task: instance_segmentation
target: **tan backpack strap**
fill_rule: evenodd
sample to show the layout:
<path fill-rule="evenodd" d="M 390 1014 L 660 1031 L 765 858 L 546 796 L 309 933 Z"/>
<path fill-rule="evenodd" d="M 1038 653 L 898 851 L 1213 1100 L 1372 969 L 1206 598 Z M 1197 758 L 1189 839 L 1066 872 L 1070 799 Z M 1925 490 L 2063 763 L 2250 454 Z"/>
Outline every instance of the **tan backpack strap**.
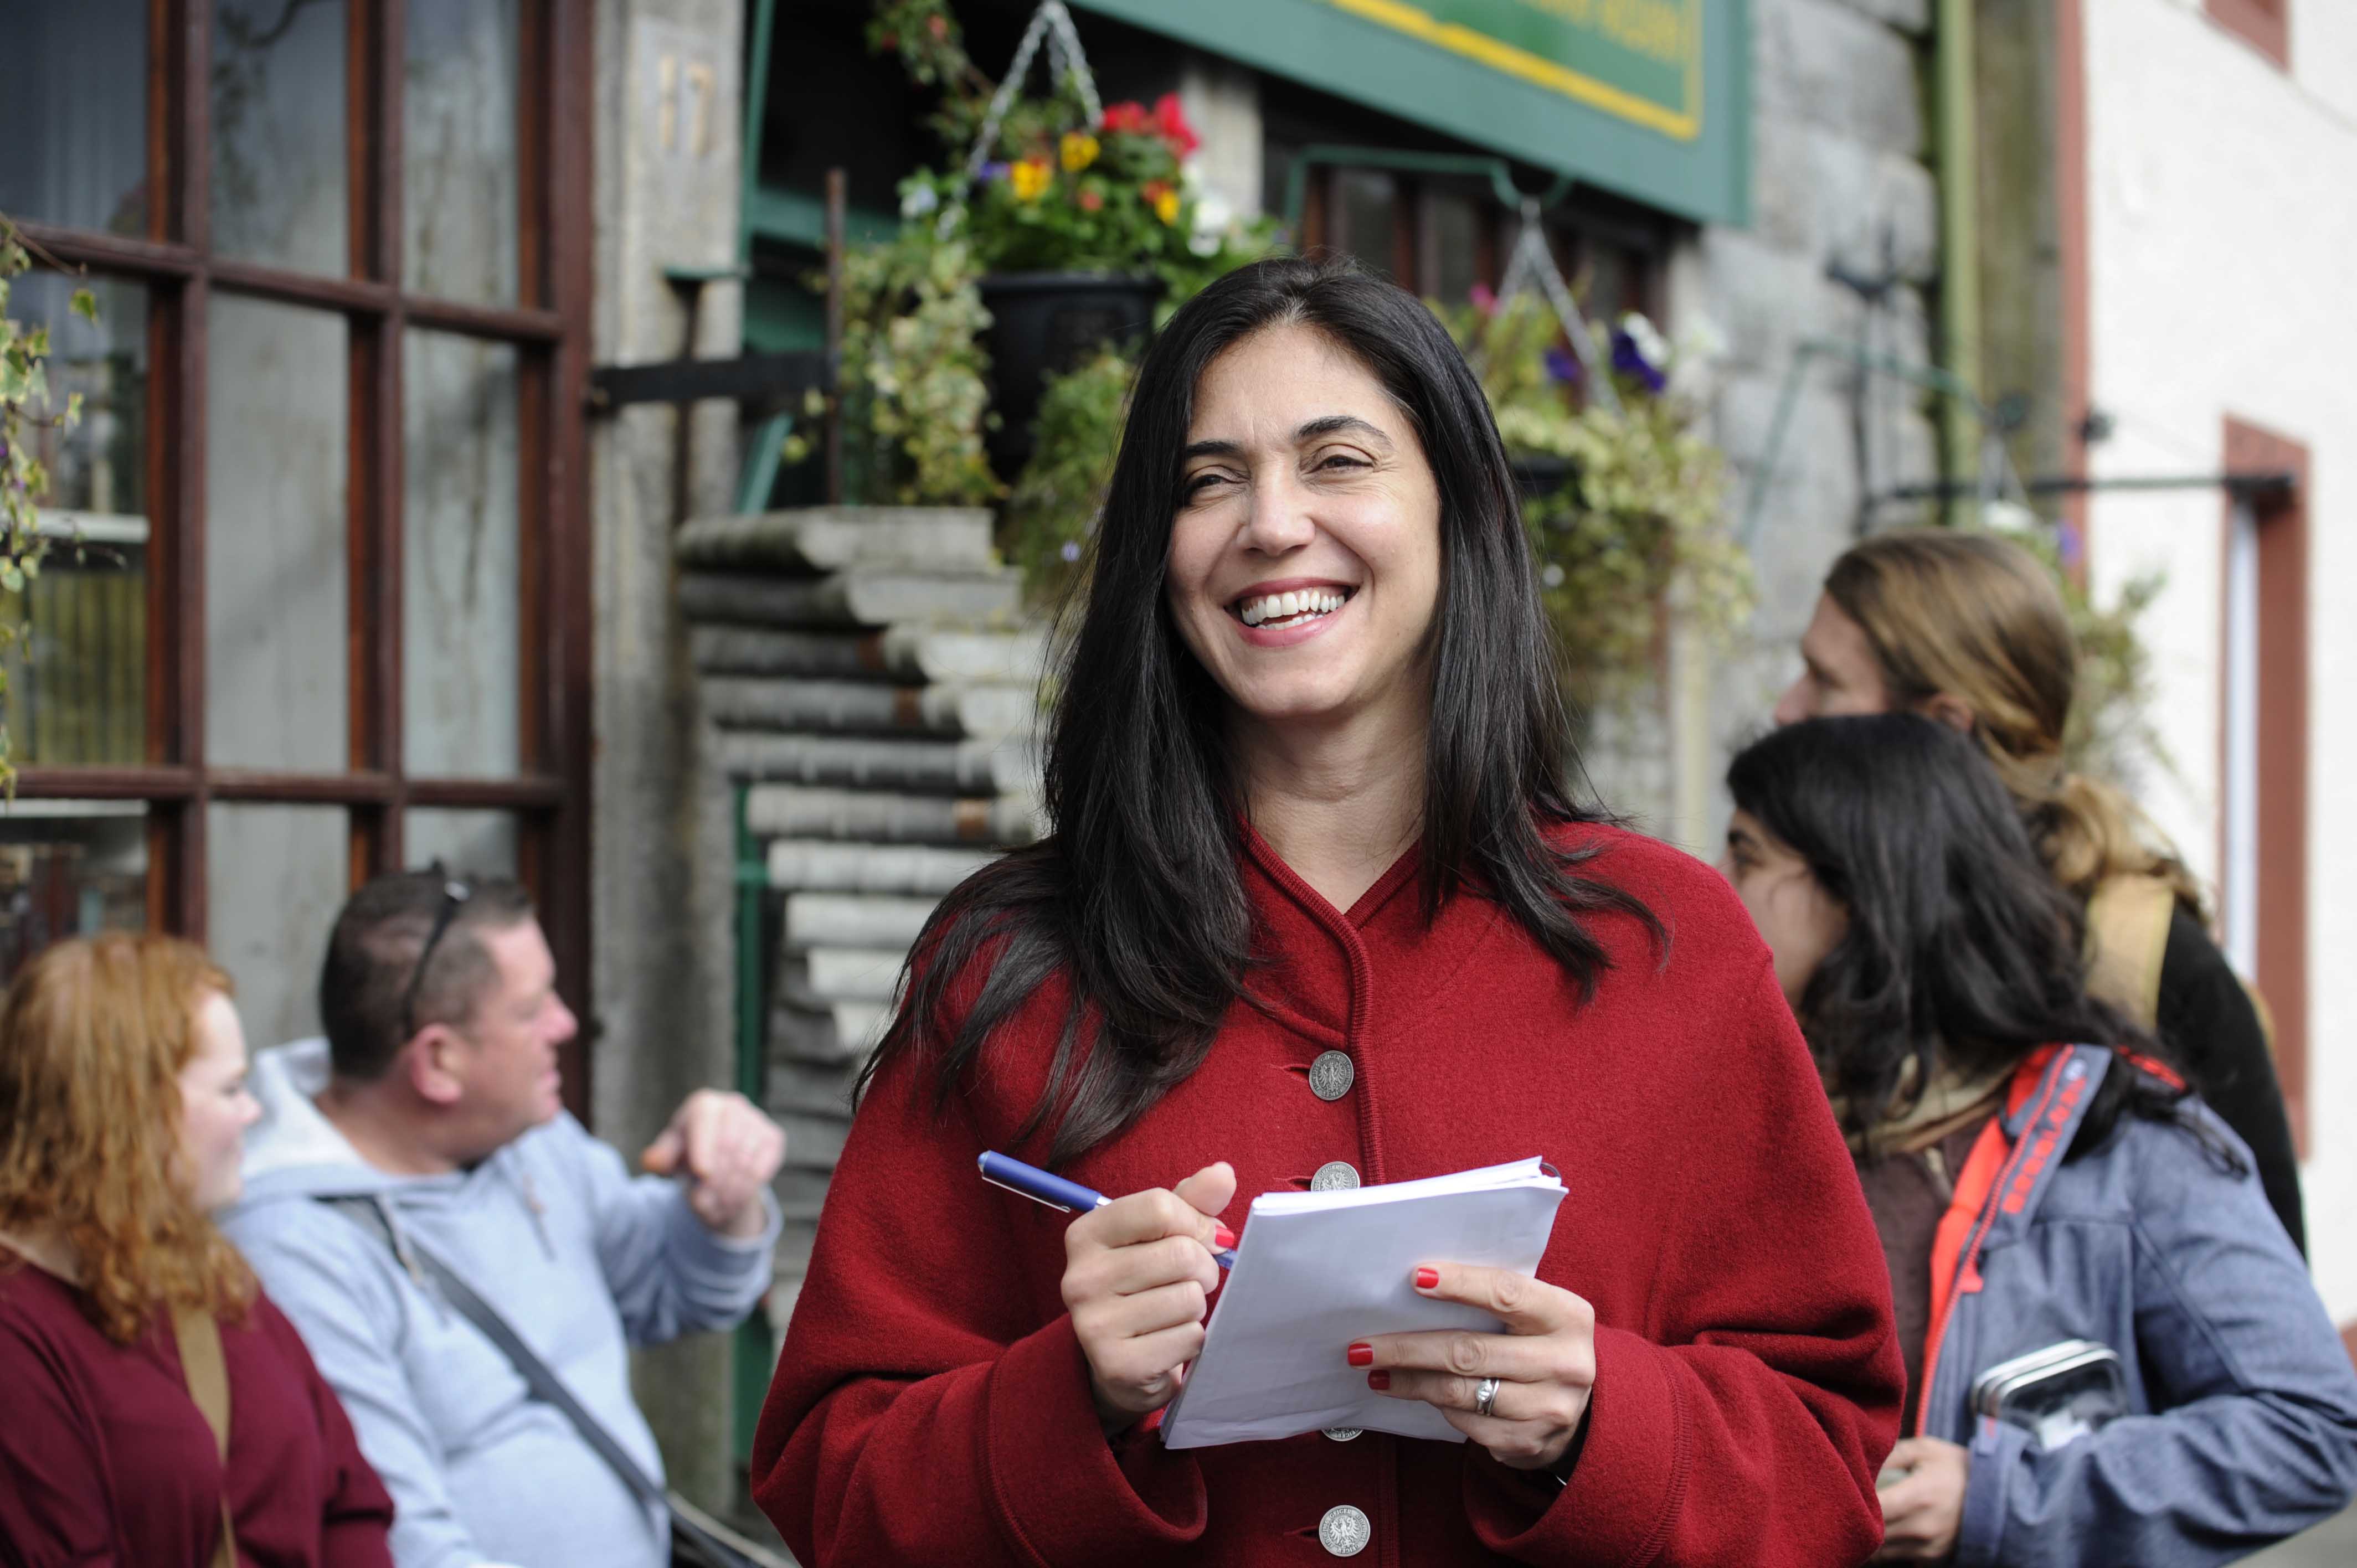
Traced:
<path fill-rule="evenodd" d="M 2086 938 L 2090 993 L 2118 1009 L 2147 1032 L 2156 1029 L 2162 966 L 2175 904 L 2174 891 L 2166 881 L 2157 876 L 2123 875 L 2108 877 L 2099 883 L 2089 902 Z"/>
<path fill-rule="evenodd" d="M 185 1379 L 191 1396 L 213 1433 L 223 1470 L 221 1529 L 211 1568 L 236 1568 L 236 1551 L 227 1487 L 231 1407 L 224 1350 L 217 1321 L 210 1312 L 182 1307 L 174 1309 L 173 1321 Z"/>

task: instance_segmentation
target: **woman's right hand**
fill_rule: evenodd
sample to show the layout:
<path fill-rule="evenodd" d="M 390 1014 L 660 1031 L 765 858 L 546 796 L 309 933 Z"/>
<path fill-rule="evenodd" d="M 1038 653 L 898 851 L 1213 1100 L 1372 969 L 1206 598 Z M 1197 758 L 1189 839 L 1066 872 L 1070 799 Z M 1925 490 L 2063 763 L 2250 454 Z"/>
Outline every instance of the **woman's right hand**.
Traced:
<path fill-rule="evenodd" d="M 1060 1291 L 1089 1366 L 1098 1414 L 1109 1435 L 1168 1402 L 1179 1387 L 1183 1367 L 1201 1349 L 1208 1297 L 1220 1284 L 1220 1271 L 1211 1249 L 1234 1245 L 1234 1237 L 1215 1217 L 1233 1197 L 1237 1181 L 1232 1168 L 1223 1161 L 1205 1167 L 1170 1188 L 1128 1194 L 1075 1220 L 1065 1231 L 1068 1259 Z"/>

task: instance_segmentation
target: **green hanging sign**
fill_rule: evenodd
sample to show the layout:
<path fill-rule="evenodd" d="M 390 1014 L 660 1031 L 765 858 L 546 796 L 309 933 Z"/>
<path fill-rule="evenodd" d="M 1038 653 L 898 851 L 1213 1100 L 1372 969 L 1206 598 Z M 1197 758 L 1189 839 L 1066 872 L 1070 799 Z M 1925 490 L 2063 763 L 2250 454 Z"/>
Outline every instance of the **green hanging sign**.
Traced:
<path fill-rule="evenodd" d="M 1075 4 L 1554 171 L 1701 221 L 1743 222 L 1748 215 L 1749 44 L 1747 0 L 1074 0 Z"/>

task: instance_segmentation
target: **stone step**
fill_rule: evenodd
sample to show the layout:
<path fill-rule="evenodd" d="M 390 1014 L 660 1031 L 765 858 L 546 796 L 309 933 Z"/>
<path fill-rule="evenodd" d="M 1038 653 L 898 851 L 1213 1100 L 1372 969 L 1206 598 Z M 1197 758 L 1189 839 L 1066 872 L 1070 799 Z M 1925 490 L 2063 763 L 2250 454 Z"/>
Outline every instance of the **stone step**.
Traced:
<path fill-rule="evenodd" d="M 997 856 L 994 852 L 904 844 L 873 844 L 824 840 L 776 839 L 767 845 L 768 886 L 777 890 L 930 895 L 942 895 Z"/>
<path fill-rule="evenodd" d="M 899 567 L 930 571 L 990 571 L 999 564 L 992 541 L 993 514 L 986 509 L 835 506 L 699 518 L 681 528 L 675 544 L 680 561 L 693 567 L 803 574 L 834 572 L 852 567 Z"/>
<path fill-rule="evenodd" d="M 784 1214 L 791 1219 L 816 1219 L 826 1197 L 828 1177 L 825 1174 L 786 1167 L 781 1169 L 772 1185 L 772 1190 Z"/>
<path fill-rule="evenodd" d="M 726 728 L 847 733 L 877 735 L 912 734 L 996 741 L 1032 733 L 1038 718 L 1035 687 L 941 683 L 920 686 L 857 682 L 740 676 L 705 676 L 700 684 L 706 716 Z"/>
<path fill-rule="evenodd" d="M 889 1003 L 847 1000 L 813 1007 L 793 1005 L 782 999 L 771 1009 L 768 1022 L 769 1053 L 771 1062 L 783 1061 L 856 1069 L 880 1039 L 892 1015 Z"/>
<path fill-rule="evenodd" d="M 852 1113 L 851 1091 L 857 1076 L 856 1065 L 830 1065 L 801 1061 L 773 1061 L 769 1064 L 765 1080 L 765 1104 L 773 1112 L 792 1112 L 833 1120 L 848 1120 Z"/>
<path fill-rule="evenodd" d="M 790 894 L 785 900 L 782 943 L 789 951 L 825 947 L 906 950 L 912 946 L 938 900 L 929 897 L 814 892 Z"/>
<path fill-rule="evenodd" d="M 706 625 L 691 628 L 691 654 L 695 669 L 704 673 L 966 682 L 1037 687 L 1047 657 L 1048 640 L 1045 631 L 974 632 L 918 625 L 889 627 L 875 632 L 784 631 L 758 627 Z"/>
<path fill-rule="evenodd" d="M 1020 581 L 1014 572 L 961 575 L 876 572 L 861 569 L 817 578 L 768 578 L 705 573 L 685 573 L 679 580 L 679 602 L 688 620 L 778 627 L 880 627 L 903 623 L 1011 628 L 1019 619 Z"/>
<path fill-rule="evenodd" d="M 773 1118 L 786 1133 L 787 1143 L 784 1164 L 787 1167 L 806 1171 L 831 1171 L 839 1161 L 849 1130 L 849 1121 L 785 1112 L 772 1113 Z"/>
<path fill-rule="evenodd" d="M 780 966 L 779 983 L 781 993 L 806 1005 L 840 1001 L 891 1002 L 907 956 L 907 949 L 818 947 L 788 954 Z"/>
<path fill-rule="evenodd" d="M 1036 807 L 1027 800 L 999 796 L 951 798 L 764 783 L 747 790 L 747 829 L 760 837 L 826 838 L 870 843 L 1006 845 L 1027 843 L 1039 836 L 1039 823 Z"/>
<path fill-rule="evenodd" d="M 726 730 L 716 732 L 715 744 L 720 766 L 728 776 L 739 779 L 844 788 L 883 789 L 912 793 L 983 795 L 1038 793 L 1039 766 L 1036 748 L 1021 741 L 889 739 Z"/>

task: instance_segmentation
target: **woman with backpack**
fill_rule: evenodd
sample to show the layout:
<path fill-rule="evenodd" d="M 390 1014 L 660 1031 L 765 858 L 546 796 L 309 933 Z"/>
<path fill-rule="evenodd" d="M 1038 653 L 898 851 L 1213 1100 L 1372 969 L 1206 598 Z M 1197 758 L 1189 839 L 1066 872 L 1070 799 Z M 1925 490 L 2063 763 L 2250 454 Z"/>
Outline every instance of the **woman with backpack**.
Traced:
<path fill-rule="evenodd" d="M 1777 703 L 1777 722 L 1854 713 L 1917 712 L 1974 736 L 2002 778 L 2050 874 L 2086 914 L 2092 990 L 2169 1049 L 2205 1100 L 2250 1148 L 2271 1207 L 2298 1250 L 2306 1247 L 2295 1144 L 2259 1009 L 2205 929 L 2203 898 L 2192 875 L 2119 790 L 2066 768 L 2062 753 L 2077 683 L 2080 653 L 2052 575 L 2022 546 L 1990 533 L 1925 528 L 1884 533 L 1855 544 L 1835 562 L 1800 646 L 1804 670 Z"/>
<path fill-rule="evenodd" d="M 2081 912 L 2050 877 L 1996 773 L 1963 734 L 1910 714 L 1810 720 L 1775 731 L 1738 756 L 1727 775 L 1735 809 L 1722 866 L 1770 943 L 1781 984 L 1814 1056 L 1881 1235 L 1909 1379 L 1902 1432 L 1882 1487 L 1887 1559 L 2066 1568 L 2227 1563 L 2336 1512 L 2357 1488 L 2357 1376 L 2287 1237 L 2273 1223 L 2244 1144 L 2198 1100 L 2140 1030 L 2085 990 Z"/>

